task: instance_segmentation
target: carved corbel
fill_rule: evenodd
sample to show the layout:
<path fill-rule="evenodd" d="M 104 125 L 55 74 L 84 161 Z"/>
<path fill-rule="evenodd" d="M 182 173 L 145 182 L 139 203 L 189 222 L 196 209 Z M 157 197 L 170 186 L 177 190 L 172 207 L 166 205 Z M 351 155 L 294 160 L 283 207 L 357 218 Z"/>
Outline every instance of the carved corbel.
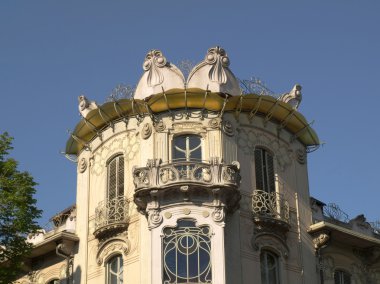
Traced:
<path fill-rule="evenodd" d="M 313 237 L 313 241 L 315 249 L 317 250 L 326 246 L 330 238 L 330 236 L 328 232 L 326 231 L 324 231 L 319 233 Z"/>

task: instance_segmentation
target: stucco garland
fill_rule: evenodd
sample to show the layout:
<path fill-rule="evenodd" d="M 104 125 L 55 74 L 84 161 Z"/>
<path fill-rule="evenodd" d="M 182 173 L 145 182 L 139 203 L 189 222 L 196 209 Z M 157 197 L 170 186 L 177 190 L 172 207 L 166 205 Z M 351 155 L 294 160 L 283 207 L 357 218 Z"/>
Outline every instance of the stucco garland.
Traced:
<path fill-rule="evenodd" d="M 96 257 L 96 261 L 99 266 L 103 264 L 105 260 L 107 260 L 111 255 L 119 253 L 120 254 L 125 256 L 129 254 L 130 248 L 130 244 L 128 240 L 118 239 L 111 239 L 102 245 L 99 249 Z"/>

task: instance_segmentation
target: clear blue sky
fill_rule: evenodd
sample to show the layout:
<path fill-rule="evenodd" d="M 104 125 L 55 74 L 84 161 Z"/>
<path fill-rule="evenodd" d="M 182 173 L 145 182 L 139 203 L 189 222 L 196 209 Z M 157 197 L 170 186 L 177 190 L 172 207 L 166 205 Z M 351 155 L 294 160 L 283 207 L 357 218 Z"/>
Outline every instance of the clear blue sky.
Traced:
<path fill-rule="evenodd" d="M 311 195 L 325 202 L 337 202 L 352 218 L 363 212 L 370 221 L 380 219 L 379 209 L 380 197 L 379 174 L 380 148 L 377 144 L 380 138 L 379 115 L 380 45 L 380 1 L 319 0 L 315 1 L 202 1 L 198 0 L 190 1 L 29 1 L 1 0 L 0 6 L 0 132 L 7 130 L 15 139 L 13 156 L 20 161 L 21 169 L 28 170 L 39 184 L 37 196 L 39 208 L 44 210 L 43 224 L 52 215 L 75 202 L 76 184 L 76 166 L 61 155 L 68 137 L 66 129 L 73 129 L 78 121 L 77 97 L 82 93 L 99 103 L 103 103 L 113 87 L 119 83 L 136 84 L 142 72 L 142 63 L 147 50 L 161 49 L 170 61 L 175 62 L 186 59 L 196 62 L 202 60 L 208 48 L 217 45 L 224 47 L 229 55 L 233 72 L 240 78 L 260 77 L 276 93 L 286 92 L 297 82 L 303 86 L 303 100 L 300 110 L 309 121 L 315 120 L 314 127 L 325 146 L 309 155 L 308 163 Z"/>

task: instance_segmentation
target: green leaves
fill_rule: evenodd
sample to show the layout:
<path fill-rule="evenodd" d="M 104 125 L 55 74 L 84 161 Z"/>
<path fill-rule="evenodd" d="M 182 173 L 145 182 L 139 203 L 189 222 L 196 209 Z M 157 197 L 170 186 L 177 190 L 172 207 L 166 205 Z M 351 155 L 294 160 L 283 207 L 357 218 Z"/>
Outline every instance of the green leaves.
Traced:
<path fill-rule="evenodd" d="M 17 161 L 7 157 L 9 153 L 13 148 L 11 144 L 13 140 L 6 132 L 0 135 L 0 283 L 10 283 L 17 275 L 20 271 L 24 257 L 28 255 L 32 249 L 32 245 L 26 242 L 26 236 L 37 231 L 39 227 L 36 221 L 41 215 L 42 211 L 37 209 L 36 204 L 36 200 L 32 197 L 36 192 L 35 188 L 36 184 L 30 174 L 26 172 L 21 172 L 17 169 L 18 165 Z"/>

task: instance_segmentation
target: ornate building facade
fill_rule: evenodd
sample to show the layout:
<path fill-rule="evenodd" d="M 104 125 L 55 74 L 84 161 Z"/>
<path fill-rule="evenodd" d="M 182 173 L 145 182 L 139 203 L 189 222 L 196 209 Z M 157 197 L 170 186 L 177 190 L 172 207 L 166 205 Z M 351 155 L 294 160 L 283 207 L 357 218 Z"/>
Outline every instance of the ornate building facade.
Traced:
<path fill-rule="evenodd" d="M 380 283 L 380 235 L 362 218 L 344 222 L 329 217 L 322 202 L 310 198 L 308 182 L 307 153 L 319 145 L 318 136 L 298 109 L 302 98 L 300 85 L 295 85 L 291 91 L 276 97 L 263 90 L 259 92 L 250 88 L 249 82 L 239 81 L 229 68 L 230 60 L 224 49 L 217 47 L 209 49 L 204 59 L 190 71 L 187 77 L 158 50 L 152 50 L 145 57 L 142 76 L 131 96 L 115 94 L 112 100 L 102 105 L 91 102 L 83 96 L 79 97 L 79 108 L 82 118 L 67 142 L 66 153 L 77 160 L 77 203 L 54 217 L 54 229 L 29 237 L 35 247 L 26 264 L 26 274 L 19 278 L 19 283 L 123 283 L 132 284 L 212 283 L 216 284 L 253 283 L 271 284 L 356 283 Z"/>

